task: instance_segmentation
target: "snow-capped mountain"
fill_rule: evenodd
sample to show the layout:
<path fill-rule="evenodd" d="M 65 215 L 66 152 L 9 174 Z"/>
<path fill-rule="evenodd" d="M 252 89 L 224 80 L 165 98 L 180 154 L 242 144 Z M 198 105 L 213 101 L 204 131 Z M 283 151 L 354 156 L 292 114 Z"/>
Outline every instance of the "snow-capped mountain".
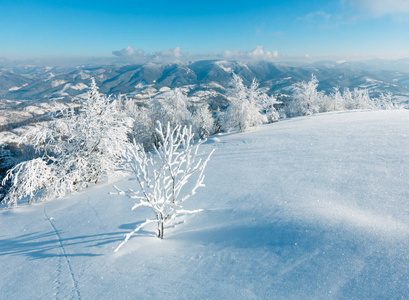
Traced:
<path fill-rule="evenodd" d="M 226 88 L 231 78 L 231 73 L 234 72 L 243 78 L 248 85 L 255 77 L 270 93 L 288 93 L 288 87 L 295 82 L 303 80 L 309 80 L 313 73 L 320 82 L 320 89 L 329 90 L 336 86 L 352 88 L 359 87 L 367 87 L 373 92 L 390 91 L 396 94 L 409 94 L 409 73 L 389 69 L 383 64 L 378 63 L 340 62 L 325 61 L 307 65 L 301 65 L 286 63 L 257 62 L 245 63 L 238 61 L 226 61 L 206 60 L 208 61 L 157 63 L 148 63 L 140 65 L 114 65 L 91 67 L 61 68 L 46 67 L 14 68 L 3 68 L 0 77 L 0 95 L 7 99 L 15 99 L 42 100 L 52 98 L 68 98 L 80 95 L 84 92 L 89 84 L 89 77 L 95 77 L 101 92 L 109 94 L 132 94 L 139 93 L 141 89 L 148 86 L 158 91 L 163 87 L 187 87 L 192 93 L 205 88 L 202 84 L 217 83 Z"/>
<path fill-rule="evenodd" d="M 357 88 L 367 88 L 371 96 L 378 96 L 380 92 L 391 92 L 405 101 L 409 98 L 409 69 L 405 72 L 406 61 L 390 61 L 374 60 L 365 62 L 323 61 L 310 64 L 288 63 L 275 63 L 262 61 L 245 63 L 240 61 L 205 60 L 190 62 L 148 63 L 136 65 L 110 65 L 66 67 L 38 67 L 32 66 L 0 67 L 0 95 L 1 99 L 0 122 L 2 126 L 23 122 L 52 110 L 54 100 L 61 102 L 70 102 L 75 99 L 81 102 L 84 98 L 89 87 L 91 77 L 94 77 L 102 93 L 109 94 L 121 94 L 135 99 L 141 103 L 146 103 L 152 97 L 171 88 L 181 88 L 193 101 L 208 102 L 213 109 L 227 106 L 226 90 L 234 72 L 241 77 L 246 85 L 250 85 L 253 79 L 257 79 L 262 89 L 269 94 L 273 94 L 284 103 L 292 91 L 292 85 L 297 82 L 310 80 L 313 73 L 319 80 L 318 89 L 331 93 L 335 87 L 352 89 Z M 397 69 L 398 64 L 403 67 Z"/>

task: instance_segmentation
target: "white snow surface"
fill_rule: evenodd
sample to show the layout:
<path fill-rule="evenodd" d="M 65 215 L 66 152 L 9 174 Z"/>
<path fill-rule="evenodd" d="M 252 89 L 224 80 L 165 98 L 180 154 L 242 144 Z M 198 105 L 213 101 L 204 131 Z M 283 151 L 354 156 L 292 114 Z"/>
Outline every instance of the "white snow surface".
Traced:
<path fill-rule="evenodd" d="M 61 79 L 59 80 L 54 80 L 51 82 L 51 86 L 53 87 L 57 87 L 58 86 L 66 83 L 66 81 Z"/>
<path fill-rule="evenodd" d="M 148 208 L 129 210 L 135 202 L 124 196 L 107 194 L 115 191 L 112 182 L 97 185 L 83 192 L 50 202 L 33 205 L 24 205 L 14 210 L 0 211 L 0 269 L 3 277 L 0 283 L 0 299 L 384 299 L 409 298 L 409 150 L 409 111 L 377 111 L 321 114 L 291 119 L 264 126 L 251 132 L 220 135 L 209 139 L 201 148 L 204 153 L 216 149 L 206 169 L 205 187 L 185 203 L 185 209 L 205 209 L 200 213 L 185 218 L 185 223 L 165 231 L 165 240 L 156 239 L 154 223 L 134 236 L 116 253 L 112 252 L 123 239 L 123 235 L 154 215 Z M 124 178 L 114 183 L 122 189 L 134 186 L 135 182 Z"/>
<path fill-rule="evenodd" d="M 75 85 L 71 85 L 70 88 L 76 90 L 83 90 L 89 88 L 88 86 L 83 83 L 78 83 Z"/>

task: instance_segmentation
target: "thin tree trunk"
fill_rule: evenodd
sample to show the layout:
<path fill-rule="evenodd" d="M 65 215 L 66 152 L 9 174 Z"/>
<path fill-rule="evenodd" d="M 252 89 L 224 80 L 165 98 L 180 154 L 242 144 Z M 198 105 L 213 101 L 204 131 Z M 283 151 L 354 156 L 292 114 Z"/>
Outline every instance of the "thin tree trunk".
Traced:
<path fill-rule="evenodd" d="M 164 221 L 162 217 L 160 217 L 160 219 L 158 221 L 158 237 L 162 239 L 163 239 L 164 235 Z"/>

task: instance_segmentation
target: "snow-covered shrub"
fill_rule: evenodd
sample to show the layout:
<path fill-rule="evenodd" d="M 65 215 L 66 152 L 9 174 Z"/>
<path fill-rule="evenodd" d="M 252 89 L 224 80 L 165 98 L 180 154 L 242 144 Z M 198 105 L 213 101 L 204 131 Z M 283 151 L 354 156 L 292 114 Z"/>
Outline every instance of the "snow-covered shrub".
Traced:
<path fill-rule="evenodd" d="M 345 109 L 344 100 L 342 95 L 340 92 L 338 87 L 334 87 L 334 92 L 327 95 L 323 92 L 318 92 L 317 102 L 319 109 L 319 113 L 329 112 L 334 111 L 341 111 Z"/>
<path fill-rule="evenodd" d="M 319 101 L 317 101 L 319 113 L 323 113 L 333 111 L 335 110 L 335 104 L 331 95 L 326 95 L 323 93 L 321 93 L 319 98 L 317 100 Z"/>
<path fill-rule="evenodd" d="M 133 139 L 137 143 L 142 145 L 146 151 L 153 150 L 152 145 L 154 142 L 154 134 L 153 130 L 154 126 L 153 127 L 154 122 L 151 118 L 150 111 L 147 107 L 139 107 L 132 116 L 133 124 L 130 132 L 129 137 L 132 142 Z"/>
<path fill-rule="evenodd" d="M 374 104 L 372 100 L 370 99 L 368 91 L 365 89 L 361 89 L 355 88 L 352 92 L 347 88 L 345 88 L 343 93 L 343 97 L 346 111 L 347 110 L 364 109 L 369 109 L 374 108 Z"/>
<path fill-rule="evenodd" d="M 227 120 L 225 111 L 220 110 L 220 108 L 219 107 L 215 113 L 214 128 L 214 133 L 219 133 L 223 132 L 226 125 L 224 125 L 228 123 Z"/>
<path fill-rule="evenodd" d="M 193 130 L 195 134 L 195 138 L 197 138 L 201 139 L 206 138 L 213 134 L 214 134 L 214 126 L 215 121 L 210 111 L 209 110 L 207 105 L 200 105 L 196 110 L 193 115 L 192 121 L 193 125 Z"/>
<path fill-rule="evenodd" d="M 11 187 L 11 181 L 9 177 L 7 179 L 6 176 L 8 171 L 21 162 L 35 157 L 34 150 L 30 147 L 21 147 L 14 143 L 8 143 L 0 146 L 0 201 L 3 201 L 8 192 Z"/>
<path fill-rule="evenodd" d="M 338 87 L 336 87 L 334 93 L 333 92 L 330 96 L 330 98 L 332 98 L 333 107 L 333 111 L 341 111 L 345 110 L 345 101 Z"/>
<path fill-rule="evenodd" d="M 116 252 L 136 232 L 148 223 L 157 222 L 157 236 L 163 239 L 166 226 L 173 221 L 180 215 L 195 213 L 201 210 L 190 211 L 182 209 L 182 203 L 187 200 L 190 196 L 194 195 L 199 187 L 203 187 L 204 173 L 205 168 L 213 152 L 203 159 L 198 151 L 202 141 L 193 144 L 193 138 L 194 134 L 191 128 L 178 126 L 172 128 L 169 122 L 165 129 L 163 129 L 160 122 L 157 122 L 156 132 L 160 140 L 158 149 L 156 147 L 154 152 L 146 152 L 143 147 L 134 143 L 128 147 L 126 155 L 126 163 L 132 171 L 138 184 L 139 193 L 132 190 L 124 192 L 117 188 L 118 194 L 122 195 L 126 194 L 131 198 L 140 200 L 132 208 L 132 210 L 142 206 L 147 206 L 151 208 L 155 215 L 155 220 L 147 220 L 127 235 L 125 239 L 115 250 Z M 185 191 L 183 188 L 192 176 L 195 176 L 195 184 L 190 186 Z"/>
<path fill-rule="evenodd" d="M 348 88 L 345 88 L 342 95 L 344 100 L 344 106 L 346 110 L 352 110 L 356 108 L 355 101 L 351 92 Z"/>
<path fill-rule="evenodd" d="M 192 126 L 195 135 L 195 139 L 204 138 L 214 133 L 214 119 L 207 105 L 201 105 L 197 107 L 193 106 L 187 96 L 181 90 L 176 88 L 159 95 L 150 101 L 149 108 L 139 107 L 131 107 L 125 110 L 133 112 L 131 116 L 134 120 L 133 128 L 130 134 L 131 140 L 135 139 L 136 142 L 143 145 L 145 150 L 149 151 L 153 150 L 153 146 L 158 146 L 159 139 L 155 130 L 155 123 L 158 121 L 163 124 L 170 124 L 171 128 L 178 126 Z"/>
<path fill-rule="evenodd" d="M 260 97 L 260 104 L 261 108 L 267 119 L 267 123 L 271 123 L 276 122 L 280 119 L 279 113 L 274 106 L 278 103 L 276 98 L 273 95 L 269 96 L 267 94 L 263 93 Z"/>
<path fill-rule="evenodd" d="M 291 100 L 288 104 L 286 108 L 286 115 L 289 117 L 302 116 L 311 115 L 319 112 L 320 108 L 319 106 L 323 93 L 317 91 L 318 81 L 316 77 L 313 74 L 311 79 L 308 83 L 303 81 L 293 85 L 293 95 Z"/>
<path fill-rule="evenodd" d="M 28 196 L 30 202 L 47 200 L 80 190 L 92 183 L 96 183 L 111 173 L 119 164 L 126 148 L 128 127 L 126 117 L 119 112 L 117 102 L 99 93 L 93 78 L 91 88 L 80 112 L 76 114 L 73 109 L 64 110 L 56 117 L 29 131 L 22 137 L 22 141 L 34 147 L 39 156 L 33 160 L 21 163 L 8 172 L 7 177 L 13 184 L 8 193 L 6 200 L 9 206 L 16 206 L 18 201 Z"/>
<path fill-rule="evenodd" d="M 233 73 L 233 77 L 231 81 L 231 87 L 228 91 L 228 98 L 230 103 L 223 115 L 221 115 L 220 121 L 222 121 L 222 127 L 226 132 L 234 129 L 238 129 L 241 131 L 245 131 L 252 127 L 256 127 L 267 121 L 267 117 L 262 114 L 261 100 L 260 97 L 261 93 L 258 89 L 258 84 L 254 79 L 250 88 L 245 87 L 242 80 L 238 75 Z"/>
<path fill-rule="evenodd" d="M 378 101 L 372 101 L 367 90 L 355 88 L 352 92 L 347 88 L 345 88 L 342 94 L 337 87 L 334 92 L 327 96 L 322 90 L 321 92 L 317 91 L 318 81 L 316 77 L 313 74 L 311 81 L 293 84 L 293 95 L 291 100 L 286 107 L 286 116 L 289 117 L 301 116 L 333 111 L 364 109 L 372 109 L 378 107 L 382 109 L 387 109 L 392 106 L 391 95 L 387 96 L 382 94 Z"/>
<path fill-rule="evenodd" d="M 393 96 L 393 94 L 389 92 L 385 94 L 383 93 L 380 94 L 379 98 L 376 99 L 376 106 L 378 109 L 389 110 L 395 109 L 399 109 L 402 107 L 397 103 L 396 103 L 392 100 Z"/>
<path fill-rule="evenodd" d="M 164 124 L 170 123 L 171 127 L 176 127 L 177 125 L 188 126 L 192 125 L 192 119 L 193 117 L 191 112 L 188 108 L 189 102 L 189 98 L 180 89 L 176 88 L 177 89 L 170 90 L 158 96 L 151 101 L 150 107 L 151 118 L 155 124 L 158 121 Z"/>
<path fill-rule="evenodd" d="M 34 202 L 36 198 L 41 198 L 45 200 L 48 200 L 56 196 L 58 192 L 58 180 L 55 168 L 52 164 L 48 164 L 43 158 L 38 158 L 20 163 L 9 171 L 3 181 L 11 180 L 11 187 L 6 198 L 9 206 L 13 205 L 17 205 L 18 200 L 24 197 L 27 197 L 29 203 Z"/>
<path fill-rule="evenodd" d="M 368 91 L 369 90 L 355 88 L 353 92 L 353 96 L 355 103 L 355 109 L 370 109 L 374 107 L 373 103 L 370 98 Z"/>

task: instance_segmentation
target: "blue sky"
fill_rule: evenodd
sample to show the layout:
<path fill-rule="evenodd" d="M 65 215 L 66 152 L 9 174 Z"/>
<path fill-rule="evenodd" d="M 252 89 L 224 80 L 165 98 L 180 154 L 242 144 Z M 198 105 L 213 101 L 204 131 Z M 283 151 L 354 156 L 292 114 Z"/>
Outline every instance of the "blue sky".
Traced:
<path fill-rule="evenodd" d="M 130 60 L 156 60 L 217 57 L 228 58 L 285 60 L 290 59 L 354 59 L 378 57 L 385 58 L 409 57 L 409 0 L 345 0 L 323 1 L 319 0 L 301 1 L 292 0 L 280 1 L 222 1 L 204 0 L 188 1 L 91 1 L 85 0 L 55 1 L 44 1 L 0 0 L 0 57 L 11 59 L 100 57 Z"/>

